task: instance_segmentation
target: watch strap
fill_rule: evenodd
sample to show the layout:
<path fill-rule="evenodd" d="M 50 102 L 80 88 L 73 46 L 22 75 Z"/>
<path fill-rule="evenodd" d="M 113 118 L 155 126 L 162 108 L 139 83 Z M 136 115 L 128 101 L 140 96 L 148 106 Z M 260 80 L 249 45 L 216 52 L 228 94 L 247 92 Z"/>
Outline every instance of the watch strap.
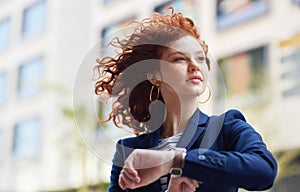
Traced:
<path fill-rule="evenodd" d="M 175 151 L 175 155 L 173 160 L 173 164 L 170 170 L 170 173 L 174 175 L 181 176 L 182 172 L 182 169 L 184 165 L 184 158 L 186 153 L 186 149 L 184 148 L 174 148 L 173 150 Z"/>

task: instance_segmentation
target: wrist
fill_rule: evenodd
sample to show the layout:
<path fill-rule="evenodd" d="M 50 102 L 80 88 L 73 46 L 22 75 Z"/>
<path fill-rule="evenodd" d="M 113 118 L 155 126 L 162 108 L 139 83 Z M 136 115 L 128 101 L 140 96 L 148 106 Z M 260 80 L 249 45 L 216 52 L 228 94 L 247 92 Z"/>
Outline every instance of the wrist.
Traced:
<path fill-rule="evenodd" d="M 168 151 L 164 151 L 168 154 L 166 156 L 168 160 L 166 164 L 165 163 L 164 174 L 170 173 L 169 172 L 173 165 L 174 159 L 174 158 L 176 154 L 175 150 L 172 150 Z"/>
<path fill-rule="evenodd" d="M 172 162 L 172 165 L 169 172 L 174 175 L 181 176 L 183 167 L 184 167 L 184 161 L 186 154 L 186 149 L 184 148 L 174 148 L 174 154 Z"/>

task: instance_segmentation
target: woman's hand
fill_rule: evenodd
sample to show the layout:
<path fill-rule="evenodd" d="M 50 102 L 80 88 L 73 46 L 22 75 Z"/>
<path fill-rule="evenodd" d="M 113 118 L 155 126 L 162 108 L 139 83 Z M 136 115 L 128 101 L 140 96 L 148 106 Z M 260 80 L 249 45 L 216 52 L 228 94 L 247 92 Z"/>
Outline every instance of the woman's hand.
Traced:
<path fill-rule="evenodd" d="M 170 192 L 192 192 L 196 191 L 196 188 L 199 187 L 199 181 L 194 180 L 186 177 L 182 177 L 174 176 L 172 174 L 168 187 L 167 191 Z"/>
<path fill-rule="evenodd" d="M 164 175 L 168 173 L 173 163 L 173 159 L 175 155 L 175 151 L 160 151 L 145 149 L 136 149 L 130 154 L 126 160 L 123 168 L 119 176 L 119 183 L 120 187 L 124 190 L 127 188 L 134 189 L 140 187 L 145 186 L 155 181 Z"/>

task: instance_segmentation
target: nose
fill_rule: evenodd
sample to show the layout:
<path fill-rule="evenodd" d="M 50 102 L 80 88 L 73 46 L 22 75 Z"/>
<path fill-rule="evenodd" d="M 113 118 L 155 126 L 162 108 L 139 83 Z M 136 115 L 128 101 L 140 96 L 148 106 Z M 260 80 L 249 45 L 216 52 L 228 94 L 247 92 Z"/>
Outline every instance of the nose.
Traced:
<path fill-rule="evenodd" d="M 191 72 L 200 71 L 200 68 L 198 64 L 194 61 L 190 61 L 188 67 L 188 72 Z"/>

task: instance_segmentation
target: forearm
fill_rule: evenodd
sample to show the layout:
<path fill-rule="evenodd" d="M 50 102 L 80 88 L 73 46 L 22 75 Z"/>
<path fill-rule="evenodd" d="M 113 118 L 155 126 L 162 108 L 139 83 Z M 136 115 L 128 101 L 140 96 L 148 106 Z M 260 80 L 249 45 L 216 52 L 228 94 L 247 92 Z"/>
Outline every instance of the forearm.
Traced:
<path fill-rule="evenodd" d="M 198 149 L 193 150 L 188 152 L 185 158 L 185 162 L 183 170 L 183 176 L 184 176 L 201 181 L 210 185 L 215 185 L 217 180 L 217 185 L 240 187 L 251 190 L 260 190 L 269 188 L 273 183 L 277 170 L 276 161 L 270 156 L 272 155 L 265 154 L 261 156 L 257 154 L 233 152 L 218 152 L 209 150 L 204 154 L 199 154 Z"/>
<path fill-rule="evenodd" d="M 161 176 L 166 175 L 169 171 L 173 164 L 173 160 L 175 156 L 175 151 L 161 151 L 145 149 L 136 149 L 130 154 L 126 160 L 123 168 L 120 173 L 119 180 L 119 185 L 123 190 L 127 188 L 133 189 L 141 187 L 146 186 L 158 180 Z"/>

